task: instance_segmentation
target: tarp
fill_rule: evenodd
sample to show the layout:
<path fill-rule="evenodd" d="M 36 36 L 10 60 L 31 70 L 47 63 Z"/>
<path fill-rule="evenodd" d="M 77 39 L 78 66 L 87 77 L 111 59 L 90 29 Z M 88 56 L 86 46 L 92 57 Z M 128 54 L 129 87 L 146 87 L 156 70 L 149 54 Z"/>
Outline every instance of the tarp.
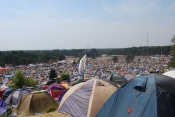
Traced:
<path fill-rule="evenodd" d="M 172 78 L 167 76 L 155 74 L 152 74 L 148 75 L 144 75 L 136 78 L 128 82 L 117 90 L 106 102 L 100 110 L 97 115 L 97 117 L 173 117 L 175 116 L 175 112 L 174 108 L 175 106 L 173 101 L 175 97 L 175 79 Z"/>

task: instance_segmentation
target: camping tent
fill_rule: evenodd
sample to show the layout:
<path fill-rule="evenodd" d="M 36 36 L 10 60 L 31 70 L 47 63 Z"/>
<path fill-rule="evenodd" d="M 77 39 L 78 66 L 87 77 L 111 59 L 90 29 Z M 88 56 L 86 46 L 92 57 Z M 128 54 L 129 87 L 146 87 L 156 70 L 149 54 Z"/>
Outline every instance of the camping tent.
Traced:
<path fill-rule="evenodd" d="M 73 86 L 67 91 L 62 100 L 59 107 L 58 111 L 62 113 L 66 113 L 74 117 L 95 117 L 95 116 L 104 103 L 112 94 L 116 89 L 117 88 L 113 85 L 109 83 L 104 80 L 100 79 L 93 79 L 86 82 L 79 83 Z"/>
<path fill-rule="evenodd" d="M 44 112 L 49 108 L 54 107 L 52 108 L 57 108 L 58 106 L 56 102 L 57 101 L 54 101 L 50 95 L 45 91 L 34 91 L 29 94 L 24 96 L 23 97 L 23 98 L 20 103 L 18 107 L 17 106 L 17 110 L 18 114 L 25 115 L 34 115 L 34 113 L 39 113 Z"/>
<path fill-rule="evenodd" d="M 47 88 L 47 92 L 48 90 L 49 92 L 53 99 L 54 98 L 59 98 L 60 97 L 62 93 L 66 92 L 66 88 L 60 84 L 54 83 L 48 86 L 50 87 Z"/>
<path fill-rule="evenodd" d="M 34 91 L 38 90 L 37 89 L 33 87 L 25 87 L 25 89 L 31 92 Z"/>
<path fill-rule="evenodd" d="M 136 77 L 135 75 L 128 73 L 126 73 L 122 76 L 125 78 L 129 81 L 130 80 Z"/>
<path fill-rule="evenodd" d="M 175 78 L 175 70 L 171 70 L 173 71 L 169 71 L 162 74 L 170 77 Z"/>
<path fill-rule="evenodd" d="M 128 80 L 122 76 L 115 73 L 116 74 L 113 74 L 107 77 L 106 79 L 107 79 L 115 84 L 116 84 L 117 87 L 119 87 L 126 83 Z"/>
<path fill-rule="evenodd" d="M 2 100 L 4 100 L 5 101 L 9 95 L 13 92 L 11 88 L 6 88 L 6 89 L 2 96 Z"/>
<path fill-rule="evenodd" d="M 0 99 L 0 115 L 2 115 L 5 111 L 6 113 L 7 105 L 4 101 Z"/>
<path fill-rule="evenodd" d="M 144 75 L 136 78 L 128 82 L 117 90 L 106 102 L 100 110 L 97 115 L 97 117 L 174 117 L 175 115 L 175 109 L 174 111 L 175 103 L 175 84 L 175 79 L 172 78 L 167 76 L 155 74 L 151 74 L 149 75 Z"/>
<path fill-rule="evenodd" d="M 17 106 L 19 103 L 23 95 L 31 93 L 30 92 L 30 91 L 23 89 L 17 89 L 17 90 L 13 92 L 8 96 L 6 100 L 5 99 L 6 104 Z"/>
<path fill-rule="evenodd" d="M 5 67 L 5 68 L 0 67 L 0 71 L 9 71 L 9 68 Z"/>

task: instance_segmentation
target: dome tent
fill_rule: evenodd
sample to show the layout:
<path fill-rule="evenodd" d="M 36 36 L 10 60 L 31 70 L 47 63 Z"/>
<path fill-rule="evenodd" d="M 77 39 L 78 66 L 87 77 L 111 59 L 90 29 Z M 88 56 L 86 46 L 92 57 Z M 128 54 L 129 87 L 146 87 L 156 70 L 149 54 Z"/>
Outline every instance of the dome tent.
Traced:
<path fill-rule="evenodd" d="M 125 77 L 122 76 L 115 73 L 111 75 L 106 78 L 108 80 L 112 82 L 118 87 L 120 87 L 128 81 Z"/>
<path fill-rule="evenodd" d="M 93 80 L 89 80 L 86 82 L 79 83 L 73 86 L 67 91 L 62 100 L 58 109 L 59 112 L 68 114 L 74 117 L 94 117 L 97 113 L 104 103 L 116 89 L 117 88 L 113 85 L 109 83 L 104 80 L 100 79 L 91 79 Z"/>
<path fill-rule="evenodd" d="M 7 108 L 7 105 L 4 100 L 0 99 L 0 115 L 1 115 L 6 112 Z"/>
<path fill-rule="evenodd" d="M 34 91 L 29 94 L 24 96 L 19 105 L 17 108 L 17 113 L 23 115 L 34 115 L 34 113 L 40 113 L 46 111 L 49 107 L 53 107 L 57 108 L 58 106 L 58 105 L 54 99 L 50 96 L 51 95 L 47 93 L 49 92 L 43 91 Z"/>
<path fill-rule="evenodd" d="M 5 101 L 9 95 L 13 92 L 12 89 L 8 88 L 6 88 L 6 89 L 2 96 L 2 100 L 4 100 Z"/>
<path fill-rule="evenodd" d="M 28 94 L 31 92 L 25 89 L 18 89 L 16 90 L 9 95 L 5 101 L 6 104 L 16 106 L 18 105 L 23 95 Z"/>
<path fill-rule="evenodd" d="M 175 79 L 172 78 L 167 76 L 155 74 L 151 74 L 149 75 L 145 75 L 135 78 L 127 83 L 121 87 L 108 99 L 100 110 L 97 115 L 97 117 L 174 117 L 175 115 L 175 109 L 174 111 L 175 102 L 174 97 L 175 99 Z"/>
<path fill-rule="evenodd" d="M 47 90 L 50 94 L 52 97 L 53 98 L 58 98 L 59 100 L 59 98 L 63 93 L 67 91 L 65 87 L 60 84 L 54 83 L 50 85 L 49 86 L 47 89 Z"/>
<path fill-rule="evenodd" d="M 130 73 L 126 73 L 122 76 L 125 78 L 129 81 L 130 80 L 131 80 L 136 77 L 136 76 Z"/>

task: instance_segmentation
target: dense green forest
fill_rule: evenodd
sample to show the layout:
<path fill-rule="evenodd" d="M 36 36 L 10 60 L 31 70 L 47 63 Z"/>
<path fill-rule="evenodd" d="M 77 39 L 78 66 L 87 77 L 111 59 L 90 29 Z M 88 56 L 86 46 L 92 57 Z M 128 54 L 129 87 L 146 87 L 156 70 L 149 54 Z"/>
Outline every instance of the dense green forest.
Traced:
<path fill-rule="evenodd" d="M 151 46 L 149 47 L 139 47 L 123 48 L 113 48 L 109 49 L 111 48 L 105 49 L 106 48 L 102 49 L 88 49 L 84 50 L 86 49 L 64 50 L 60 50 L 64 55 L 69 56 L 81 57 L 85 54 L 87 54 L 88 57 L 101 56 L 102 54 L 111 55 L 133 55 L 137 56 L 139 55 L 146 56 L 148 52 L 148 55 L 158 55 L 156 54 L 162 55 L 160 54 L 165 55 L 170 55 L 170 50 L 171 46 Z"/>
<path fill-rule="evenodd" d="M 111 55 L 133 55 L 137 56 L 139 55 L 146 56 L 148 52 L 148 55 L 155 55 L 157 54 L 162 55 L 160 54 L 165 55 L 170 55 L 170 50 L 171 46 L 152 46 L 150 47 L 133 47 L 129 48 L 115 49 L 101 49 L 100 52 L 104 54 Z"/>
<path fill-rule="evenodd" d="M 24 51 L 20 50 L 22 51 L 0 51 L 0 66 L 4 66 L 6 64 L 11 64 L 15 66 L 16 65 L 25 65 L 33 63 L 34 65 L 34 63 L 38 63 L 49 62 L 51 60 L 64 60 L 65 58 L 65 56 L 58 50 L 43 50 L 37 51 L 39 50 L 33 51 Z"/>
<path fill-rule="evenodd" d="M 89 57 L 90 57 L 94 58 L 103 55 L 101 54 L 112 55 L 135 55 L 133 56 L 139 55 L 146 56 L 148 52 L 148 55 L 154 55 L 158 54 L 169 55 L 171 46 L 153 46 L 151 47 L 139 47 L 123 48 L 119 48 L 113 49 L 115 48 L 109 49 L 81 49 L 63 50 L 41 50 L 25 51 L 19 50 L 21 51 L 0 51 L 0 66 L 4 66 L 5 64 L 20 65 L 26 65 L 32 63 L 39 63 L 53 61 L 59 60 L 63 60 L 68 56 L 81 57 L 85 54 Z"/>

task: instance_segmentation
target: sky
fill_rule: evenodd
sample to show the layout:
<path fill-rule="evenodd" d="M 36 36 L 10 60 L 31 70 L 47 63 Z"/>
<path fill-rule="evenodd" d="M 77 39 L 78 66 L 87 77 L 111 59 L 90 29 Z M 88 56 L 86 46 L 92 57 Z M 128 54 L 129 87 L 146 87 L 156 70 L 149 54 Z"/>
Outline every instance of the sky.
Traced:
<path fill-rule="evenodd" d="M 175 32 L 175 0 L 0 0 L 0 51 L 9 50 L 41 50 L 64 49 L 74 49 L 107 48 L 123 48 L 134 47 L 147 46 L 147 38 L 148 40 L 148 46 L 166 46 L 172 44 L 171 40 Z"/>

